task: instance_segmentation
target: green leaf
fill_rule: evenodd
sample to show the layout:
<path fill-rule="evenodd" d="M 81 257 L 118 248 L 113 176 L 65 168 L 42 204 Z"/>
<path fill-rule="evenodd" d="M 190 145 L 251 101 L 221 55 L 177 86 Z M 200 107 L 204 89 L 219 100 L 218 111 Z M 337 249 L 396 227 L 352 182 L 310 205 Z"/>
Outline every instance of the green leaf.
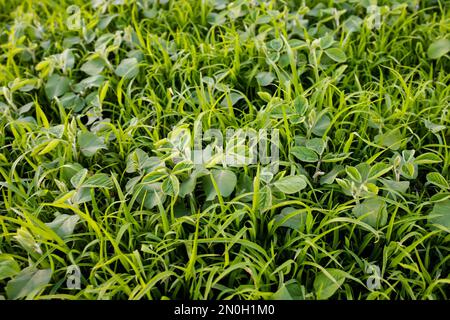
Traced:
<path fill-rule="evenodd" d="M 84 168 L 82 168 L 71 177 L 70 181 L 72 185 L 74 188 L 78 188 L 83 183 L 87 176 L 88 172 L 88 170 Z"/>
<path fill-rule="evenodd" d="M 317 154 L 312 150 L 308 148 L 301 146 L 294 146 L 291 150 L 291 154 L 301 161 L 308 162 L 317 162 L 319 159 Z"/>
<path fill-rule="evenodd" d="M 147 153 L 140 148 L 136 148 L 135 150 L 128 155 L 126 165 L 126 173 L 142 172 L 164 166 L 164 164 L 159 158 L 155 157 L 149 157 Z"/>
<path fill-rule="evenodd" d="M 87 202 L 92 201 L 92 198 L 91 193 L 89 188 L 86 188 L 80 187 L 72 197 L 71 200 L 72 203 L 77 204 L 81 204 Z"/>
<path fill-rule="evenodd" d="M 78 112 L 82 110 L 84 108 L 85 104 L 85 100 L 78 95 L 72 92 L 67 92 L 69 93 L 64 94 L 59 100 L 62 105 L 65 109 L 69 109 L 75 111 L 73 112 Z"/>
<path fill-rule="evenodd" d="M 227 197 L 231 195 L 236 186 L 237 182 L 237 178 L 234 172 L 226 169 L 213 169 L 211 172 L 213 178 L 216 184 L 222 197 Z M 211 176 L 207 176 L 203 181 L 203 185 L 207 196 L 207 201 L 212 200 L 218 195 L 213 185 L 211 180 Z"/>
<path fill-rule="evenodd" d="M 259 85 L 262 86 L 267 86 L 271 84 L 275 78 L 273 74 L 270 72 L 260 72 L 256 75 L 256 79 Z"/>
<path fill-rule="evenodd" d="M 415 158 L 414 163 L 417 165 L 429 164 L 433 164 L 442 162 L 441 158 L 437 155 L 433 153 L 424 153 Z"/>
<path fill-rule="evenodd" d="M 78 222 L 80 218 L 78 215 L 59 214 L 52 222 L 45 224 L 51 229 L 62 238 L 64 238 L 68 236 L 73 234 L 75 227 Z"/>
<path fill-rule="evenodd" d="M 401 166 L 400 171 L 402 176 L 407 179 L 414 179 L 417 177 L 418 173 L 417 169 L 417 165 L 413 163 L 405 163 Z"/>
<path fill-rule="evenodd" d="M 29 296 L 34 296 L 50 282 L 52 273 L 52 269 L 36 270 L 28 269 L 24 269 L 13 279 L 8 282 L 6 288 L 6 292 L 9 299 L 18 299 L 23 298 Z"/>
<path fill-rule="evenodd" d="M 306 112 L 309 107 L 309 103 L 307 99 L 303 96 L 297 96 L 294 100 L 293 102 L 294 106 L 295 109 L 298 114 L 299 115 L 303 116 Z"/>
<path fill-rule="evenodd" d="M 134 78 L 139 73 L 139 69 L 138 60 L 135 58 L 127 58 L 122 60 L 118 67 L 116 68 L 115 73 L 117 76 L 122 77 L 126 79 Z"/>
<path fill-rule="evenodd" d="M 302 190 L 307 187 L 306 177 L 302 175 L 297 175 L 295 176 L 290 176 L 284 177 L 274 183 L 274 186 L 282 192 L 289 194 L 297 193 L 298 192 Z"/>
<path fill-rule="evenodd" d="M 432 210 L 429 215 L 428 222 L 432 224 L 436 224 L 441 225 L 449 229 L 450 229 L 450 200 L 448 199 L 443 201 L 442 201 L 435 204 Z"/>
<path fill-rule="evenodd" d="M 6 254 L 0 254 L 0 281 L 4 279 L 13 277 L 19 273 L 20 271 L 20 267 L 18 263 L 14 260 L 14 258 Z"/>
<path fill-rule="evenodd" d="M 450 40 L 446 39 L 441 39 L 434 41 L 429 47 L 427 51 L 429 59 L 437 59 L 445 55 L 446 54 L 450 51 Z"/>
<path fill-rule="evenodd" d="M 324 299 L 322 300 L 328 299 L 334 295 L 337 290 L 341 287 L 345 280 L 345 273 L 338 269 L 327 268 L 326 273 L 323 271 L 316 275 L 313 285 L 316 295 L 318 299 Z"/>
<path fill-rule="evenodd" d="M 145 184 L 141 184 L 138 188 L 142 187 L 137 196 L 137 200 L 139 204 L 143 204 L 147 209 L 152 209 L 152 208 L 161 204 L 165 201 L 166 197 L 162 189 L 162 183 L 156 182 L 157 183 Z"/>
<path fill-rule="evenodd" d="M 271 299 L 274 300 L 305 300 L 305 288 L 301 285 L 300 285 L 296 279 L 292 279 L 282 284 L 282 286 L 272 295 Z"/>
<path fill-rule="evenodd" d="M 324 152 L 326 145 L 324 140 L 320 138 L 313 138 L 306 141 L 306 146 L 307 148 L 315 151 L 318 155 L 322 155 L 323 151 Z"/>
<path fill-rule="evenodd" d="M 320 46 L 322 49 L 326 49 L 333 45 L 334 41 L 335 42 L 332 35 L 330 33 L 319 39 Z"/>
<path fill-rule="evenodd" d="M 409 187 L 410 184 L 409 181 L 396 181 L 388 179 L 380 179 L 380 180 L 388 190 L 393 191 L 400 193 L 405 193 Z"/>
<path fill-rule="evenodd" d="M 89 75 L 93 76 L 97 75 L 101 73 L 105 66 L 104 60 L 98 57 L 93 59 L 89 60 L 82 65 L 80 69 L 82 71 Z"/>
<path fill-rule="evenodd" d="M 272 40 L 267 43 L 267 47 L 271 49 L 276 51 L 280 51 L 283 47 L 283 40 L 278 38 Z"/>
<path fill-rule="evenodd" d="M 179 193 L 180 197 L 185 197 L 185 196 L 194 192 L 197 181 L 197 177 L 193 175 L 191 175 L 188 179 L 182 182 L 180 186 L 180 190 Z"/>
<path fill-rule="evenodd" d="M 378 197 L 374 197 L 366 199 L 361 203 L 356 205 L 353 209 L 353 214 L 358 218 L 362 217 L 362 221 L 375 228 L 384 226 L 387 222 L 387 213 L 386 204 L 384 200 Z"/>
<path fill-rule="evenodd" d="M 330 125 L 331 121 L 329 116 L 328 115 L 324 115 L 318 119 L 314 126 L 311 132 L 318 136 L 323 136 L 326 131 Z"/>
<path fill-rule="evenodd" d="M 345 52 L 342 49 L 338 48 L 330 48 L 325 50 L 326 55 L 333 60 L 339 63 L 342 63 L 346 61 L 347 59 Z"/>
<path fill-rule="evenodd" d="M 45 92 L 47 96 L 49 99 L 53 99 L 55 97 L 59 97 L 63 95 L 67 92 L 69 91 L 70 81 L 67 77 L 60 76 L 56 74 L 53 74 L 48 80 L 45 86 Z"/>
<path fill-rule="evenodd" d="M 450 188 L 449 183 L 440 173 L 436 172 L 431 172 L 427 174 L 426 178 L 428 182 L 442 189 L 448 189 Z"/>
<path fill-rule="evenodd" d="M 269 186 L 265 186 L 259 190 L 258 194 L 258 198 L 257 207 L 263 212 L 269 209 L 272 205 L 272 197 L 273 199 L 271 188 L 267 187 Z"/>
<path fill-rule="evenodd" d="M 353 15 L 352 14 L 349 18 L 344 21 L 343 26 L 344 30 L 349 33 L 355 32 L 360 30 L 362 24 L 364 20 L 357 16 Z"/>
<path fill-rule="evenodd" d="M 61 168 L 61 179 L 65 180 L 67 183 L 70 182 L 70 179 L 81 170 L 84 168 L 78 163 L 66 163 L 68 164 L 64 164 Z"/>
<path fill-rule="evenodd" d="M 25 227 L 19 227 L 21 228 L 17 230 L 17 234 L 13 238 L 26 250 L 30 253 L 35 253 L 42 254 L 42 251 L 39 244 L 36 240 L 31 232 Z"/>
<path fill-rule="evenodd" d="M 345 168 L 347 174 L 353 181 L 362 183 L 362 177 L 360 173 L 355 167 L 347 166 L 346 169 Z"/>
<path fill-rule="evenodd" d="M 162 186 L 162 191 L 166 194 L 171 196 L 178 195 L 178 194 L 180 190 L 180 185 L 178 180 L 176 176 L 172 174 L 171 174 L 163 181 Z"/>
<path fill-rule="evenodd" d="M 321 185 L 328 184 L 332 184 L 335 180 L 339 173 L 343 171 L 344 169 L 345 168 L 341 165 L 336 165 L 338 166 L 334 166 L 331 171 L 324 175 L 320 178 L 320 183 Z"/>
<path fill-rule="evenodd" d="M 301 231 L 305 227 L 307 219 L 307 213 L 299 209 L 292 207 L 284 207 L 280 214 L 276 215 L 274 218 L 276 222 L 281 222 L 281 227 L 287 227 L 297 231 Z"/>
<path fill-rule="evenodd" d="M 103 141 L 103 138 L 99 137 L 95 134 L 91 132 L 79 132 L 78 135 L 78 143 L 80 147 L 80 152 L 87 157 L 91 157 L 96 154 L 96 152 L 102 149 L 106 149 L 106 146 Z"/>
<path fill-rule="evenodd" d="M 370 168 L 368 175 L 368 179 L 371 180 L 375 180 L 382 176 L 391 170 L 392 170 L 392 166 L 381 162 L 379 162 Z"/>
<path fill-rule="evenodd" d="M 436 124 L 428 120 L 424 120 L 425 127 L 431 131 L 432 133 L 436 134 L 441 131 L 446 129 L 447 127 L 444 125 Z"/>
<path fill-rule="evenodd" d="M 83 184 L 82 182 L 82 187 L 91 188 L 104 188 L 109 189 L 113 187 L 114 186 L 110 176 L 104 173 L 97 173 L 99 174 L 95 174 L 87 179 Z"/>
<path fill-rule="evenodd" d="M 256 93 L 258 94 L 258 95 L 263 101 L 268 102 L 272 99 L 272 97 L 268 92 L 260 91 Z"/>
<path fill-rule="evenodd" d="M 387 131 L 387 132 L 383 134 L 376 135 L 374 140 L 376 144 L 378 144 L 386 147 L 393 150 L 398 150 L 400 147 L 404 138 L 403 136 L 398 129 L 396 130 Z"/>
<path fill-rule="evenodd" d="M 333 163 L 342 161 L 349 157 L 352 154 L 350 153 L 337 153 L 339 154 L 333 153 L 327 153 L 323 156 L 322 161 L 324 163 Z"/>
<path fill-rule="evenodd" d="M 207 15 L 207 22 L 212 25 L 221 25 L 225 23 L 226 22 L 226 18 L 225 14 L 222 13 L 220 14 L 212 12 Z"/>

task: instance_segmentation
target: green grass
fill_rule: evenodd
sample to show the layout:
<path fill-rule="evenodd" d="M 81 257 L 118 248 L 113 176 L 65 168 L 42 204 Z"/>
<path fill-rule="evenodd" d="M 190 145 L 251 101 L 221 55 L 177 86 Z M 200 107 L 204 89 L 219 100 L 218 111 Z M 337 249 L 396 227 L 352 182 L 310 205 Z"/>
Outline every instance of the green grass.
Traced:
<path fill-rule="evenodd" d="M 101 5 L 94 8 L 90 1 L 0 0 L 0 298 L 72 299 L 450 299 L 450 66 L 450 3 L 443 1 L 378 1 L 379 17 L 371 13 L 370 1 L 229 1 L 195 0 L 159 1 L 143 0 L 93 1 Z M 174 146 L 183 147 L 180 137 L 193 135 L 195 130 L 217 129 L 224 134 L 227 129 L 279 129 L 279 171 L 271 173 L 262 163 L 228 168 L 210 161 L 200 168 L 187 159 L 179 165 L 168 150 Z M 68 271 L 74 264 L 81 269 L 80 290 L 67 289 Z M 379 278 L 374 278 L 374 266 L 380 269 Z M 77 11 L 81 19 L 77 28 Z M 379 281 L 375 289 L 369 284 Z"/>

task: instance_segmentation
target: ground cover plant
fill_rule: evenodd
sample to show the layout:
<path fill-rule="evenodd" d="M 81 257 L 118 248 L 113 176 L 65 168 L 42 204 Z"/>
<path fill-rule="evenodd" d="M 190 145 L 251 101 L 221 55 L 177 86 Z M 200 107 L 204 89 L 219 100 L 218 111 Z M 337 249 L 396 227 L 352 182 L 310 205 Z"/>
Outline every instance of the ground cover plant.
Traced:
<path fill-rule="evenodd" d="M 0 0 L 0 299 L 450 299 L 450 228 L 449 3 L 445 1 L 357 1 L 95 0 L 91 1 L 45 0 Z M 213 129 L 224 134 L 231 129 L 256 133 L 277 130 L 277 159 L 234 167 L 223 162 L 227 152 L 251 152 L 246 139 L 234 134 L 223 142 L 236 142 L 233 148 L 222 148 L 216 138 L 204 139 L 201 144 L 204 161 L 200 164 L 193 161 L 194 132 Z"/>

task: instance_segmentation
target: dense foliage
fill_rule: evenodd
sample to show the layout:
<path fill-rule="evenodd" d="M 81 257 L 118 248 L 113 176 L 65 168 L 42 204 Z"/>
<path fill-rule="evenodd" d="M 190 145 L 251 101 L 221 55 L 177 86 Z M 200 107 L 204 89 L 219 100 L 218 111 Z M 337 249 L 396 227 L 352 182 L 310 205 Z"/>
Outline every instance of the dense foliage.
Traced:
<path fill-rule="evenodd" d="M 450 13 L 447 1 L 352 1 L 102 0 L 0 0 L 0 298 L 79 299 L 450 299 L 450 141 L 449 88 Z M 214 154 L 201 165 L 194 163 L 188 153 L 195 130 L 215 129 L 225 134 L 226 129 L 279 130 L 279 161 L 241 166 L 222 165 L 224 150 L 212 139 L 203 145 Z M 68 289 L 68 278 L 78 267 L 81 274 L 80 288 Z M 244 152 L 248 146 L 235 137 Z"/>

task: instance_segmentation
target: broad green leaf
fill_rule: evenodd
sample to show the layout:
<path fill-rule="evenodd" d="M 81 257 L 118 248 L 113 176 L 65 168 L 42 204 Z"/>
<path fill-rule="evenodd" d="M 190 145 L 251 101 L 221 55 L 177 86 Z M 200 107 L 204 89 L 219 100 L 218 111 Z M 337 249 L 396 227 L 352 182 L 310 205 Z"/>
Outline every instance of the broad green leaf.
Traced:
<path fill-rule="evenodd" d="M 307 212 L 305 212 L 299 209 L 297 209 L 293 207 L 286 207 L 281 211 L 282 212 L 274 217 L 274 218 L 276 222 L 281 222 L 281 226 L 283 227 L 287 227 L 297 231 L 301 231 L 305 227 L 307 218 Z"/>
<path fill-rule="evenodd" d="M 294 107 L 296 111 L 299 115 L 305 115 L 305 114 L 309 107 L 309 103 L 307 99 L 303 96 L 298 96 L 293 100 Z"/>
<path fill-rule="evenodd" d="M 429 215 L 428 222 L 432 224 L 436 224 L 441 225 L 449 229 L 450 229 L 450 200 L 446 198 L 446 200 L 439 202 L 434 205 L 432 210 Z"/>
<path fill-rule="evenodd" d="M 256 75 L 256 79 L 259 85 L 262 86 L 267 86 L 271 84 L 275 78 L 273 74 L 270 72 L 260 72 Z"/>
<path fill-rule="evenodd" d="M 437 155 L 433 153 L 424 153 L 415 158 L 414 162 L 416 165 L 431 164 L 438 163 L 442 162 L 441 158 Z"/>
<path fill-rule="evenodd" d="M 234 172 L 227 169 L 212 169 L 211 173 L 222 197 L 227 197 L 231 195 L 236 186 L 237 182 L 237 178 Z M 211 176 L 206 176 L 203 181 L 203 186 L 207 196 L 207 200 L 213 200 L 217 195 L 216 191 L 213 185 L 211 180 Z"/>
<path fill-rule="evenodd" d="M 0 254 L 0 281 L 4 279 L 13 277 L 19 273 L 20 271 L 20 267 L 18 263 L 14 260 L 14 258 L 6 254 Z"/>
<path fill-rule="evenodd" d="M 82 183 L 82 187 L 91 188 L 104 188 L 109 189 L 113 187 L 114 186 L 110 176 L 104 173 L 98 173 L 90 177 Z"/>
<path fill-rule="evenodd" d="M 166 194 L 172 196 L 178 195 L 180 188 L 180 186 L 179 181 L 175 175 L 171 174 L 163 181 L 162 186 L 162 191 Z"/>
<path fill-rule="evenodd" d="M 360 182 L 360 184 L 363 180 L 363 179 L 360 173 L 355 167 L 347 166 L 346 169 L 345 168 L 347 174 L 352 180 L 356 182 Z"/>
<path fill-rule="evenodd" d="M 162 190 L 162 183 L 156 182 L 149 184 L 144 184 L 137 187 L 137 189 L 141 188 L 137 196 L 137 200 L 139 204 L 143 204 L 147 209 L 151 209 L 156 206 L 163 203 L 167 197 Z"/>
<path fill-rule="evenodd" d="M 268 186 L 263 186 L 259 191 L 257 195 L 258 197 L 257 208 L 263 212 L 269 209 L 272 205 L 272 197 L 273 199 L 271 188 Z"/>
<path fill-rule="evenodd" d="M 323 156 L 322 161 L 324 163 L 333 163 L 342 161 L 349 157 L 352 154 L 350 153 L 337 153 L 339 154 L 333 153 L 327 153 Z"/>
<path fill-rule="evenodd" d="M 66 163 L 68 164 L 64 164 L 61 168 L 61 179 L 63 179 L 66 183 L 70 182 L 70 179 L 81 170 L 84 169 L 79 163 Z"/>
<path fill-rule="evenodd" d="M 260 91 L 256 93 L 258 94 L 258 95 L 263 101 L 268 102 L 272 99 L 272 97 L 268 92 Z"/>
<path fill-rule="evenodd" d="M 74 204 L 80 204 L 92 201 L 92 197 L 91 195 L 90 188 L 86 188 L 82 187 L 78 189 L 77 189 L 75 194 L 72 196 L 71 201 Z"/>
<path fill-rule="evenodd" d="M 316 275 L 313 285 L 317 298 L 321 300 L 326 300 L 333 296 L 337 290 L 341 287 L 345 280 L 345 273 L 339 269 L 327 268 L 326 273 L 322 271 Z"/>
<path fill-rule="evenodd" d="M 207 15 L 207 22 L 212 25 L 221 25 L 225 23 L 226 21 L 226 17 L 224 13 L 220 14 L 212 12 Z"/>
<path fill-rule="evenodd" d="M 332 35 L 331 34 L 327 34 L 319 39 L 320 46 L 322 49 L 326 49 L 332 46 L 335 41 L 334 40 Z"/>
<path fill-rule="evenodd" d="M 135 58 L 126 58 L 121 61 L 121 62 L 117 67 L 115 71 L 115 74 L 120 77 L 123 77 L 127 79 L 133 78 L 137 76 L 139 72 L 139 67 L 138 60 Z"/>
<path fill-rule="evenodd" d="M 375 228 L 381 227 L 386 225 L 388 216 L 387 213 L 386 205 L 385 201 L 381 198 L 377 197 L 372 197 L 374 198 L 369 198 L 358 204 L 353 208 L 353 214 L 358 218 L 362 217 L 362 221 Z"/>
<path fill-rule="evenodd" d="M 322 155 L 323 151 L 324 152 L 326 145 L 324 140 L 320 138 L 313 138 L 306 141 L 306 146 L 307 148 L 315 151 L 318 155 Z"/>
<path fill-rule="evenodd" d="M 302 175 L 297 175 L 295 176 L 290 176 L 284 177 L 274 183 L 274 186 L 282 192 L 289 194 L 292 194 L 298 192 L 302 190 L 307 187 L 306 177 Z"/>
<path fill-rule="evenodd" d="M 429 47 L 427 51 L 429 59 L 438 59 L 446 54 L 450 51 L 450 40 L 446 39 L 441 39 L 434 41 Z"/>
<path fill-rule="evenodd" d="M 359 31 L 364 20 L 357 16 L 353 15 L 352 14 L 349 18 L 344 21 L 343 26 L 344 30 L 349 33 L 355 32 Z"/>
<path fill-rule="evenodd" d="M 78 215 L 59 214 L 52 222 L 45 224 L 51 229 L 62 238 L 64 238 L 72 234 L 73 234 L 74 229 L 80 218 Z"/>
<path fill-rule="evenodd" d="M 318 119 L 315 124 L 312 130 L 313 133 L 318 136 L 323 136 L 326 131 L 330 125 L 331 121 L 329 116 L 328 115 L 324 115 Z"/>
<path fill-rule="evenodd" d="M 402 144 L 403 139 L 404 139 L 403 135 L 398 131 L 400 130 L 392 130 L 382 134 L 376 135 L 374 140 L 376 144 L 378 144 L 393 150 L 398 150 Z"/>
<path fill-rule="evenodd" d="M 436 172 L 431 172 L 427 174 L 426 178 L 428 182 L 442 189 L 448 189 L 450 188 L 449 183 L 440 173 Z"/>
<path fill-rule="evenodd" d="M 72 92 L 67 92 L 69 93 L 64 94 L 59 100 L 62 105 L 65 109 L 69 109 L 75 111 L 73 112 L 78 112 L 82 110 L 86 104 L 84 99 L 82 98 L 78 95 Z"/>
<path fill-rule="evenodd" d="M 335 179 L 337 183 L 341 188 L 344 193 L 349 196 L 350 196 L 354 195 L 352 193 L 353 187 L 352 189 L 352 184 L 350 181 L 350 180 L 345 179 L 341 179 L 337 178 Z"/>
<path fill-rule="evenodd" d="M 59 97 L 63 95 L 68 91 L 69 91 L 70 82 L 69 78 L 57 75 L 58 74 L 53 74 L 48 80 L 45 86 L 45 92 L 47 96 L 49 99 L 53 99 L 55 97 Z"/>
<path fill-rule="evenodd" d="M 305 294 L 306 296 L 305 288 L 301 285 L 299 284 L 297 280 L 293 279 L 282 284 L 282 286 L 271 296 L 271 300 L 305 300 Z"/>
<path fill-rule="evenodd" d="M 73 86 L 74 91 L 80 94 L 80 96 L 84 92 L 89 89 L 95 88 L 99 88 L 105 82 L 106 78 L 102 75 L 96 75 L 85 78 L 81 81 L 80 82 Z M 93 92 L 85 98 L 86 103 L 89 104 L 89 100 L 93 99 L 89 97 L 93 97 L 98 95 L 97 92 Z"/>
<path fill-rule="evenodd" d="M 283 40 L 278 38 L 272 40 L 267 43 L 267 47 L 271 49 L 276 51 L 280 51 L 283 47 Z"/>
<path fill-rule="evenodd" d="M 137 148 L 132 152 L 128 155 L 126 165 L 126 173 L 142 172 L 164 166 L 164 164 L 159 158 L 155 157 L 149 157 L 148 154 L 141 149 Z"/>
<path fill-rule="evenodd" d="M 393 191 L 400 193 L 405 193 L 409 187 L 410 184 L 409 181 L 396 181 L 388 179 L 380 179 L 380 180 L 388 190 Z"/>
<path fill-rule="evenodd" d="M 380 162 L 378 163 L 377 163 L 370 168 L 368 175 L 368 179 L 371 180 L 375 180 L 382 176 L 388 172 L 392 170 L 392 166 L 385 163 Z"/>
<path fill-rule="evenodd" d="M 334 166 L 331 171 L 324 175 L 320 178 L 320 183 L 321 185 L 328 184 L 332 184 L 335 180 L 339 173 L 343 171 L 344 169 L 345 168 L 341 165 L 336 165 L 338 166 Z"/>
<path fill-rule="evenodd" d="M 291 154 L 292 154 L 298 159 L 304 162 L 316 162 L 320 159 L 319 158 L 316 152 L 308 148 L 301 146 L 295 146 L 291 148 Z"/>
<path fill-rule="evenodd" d="M 106 149 L 106 145 L 105 145 L 102 137 L 99 137 L 95 134 L 91 132 L 83 132 L 83 131 L 78 133 L 78 144 L 80 147 L 80 152 L 87 157 L 91 157 L 96 154 L 96 152 L 102 149 Z"/>
<path fill-rule="evenodd" d="M 197 181 L 197 177 L 195 175 L 191 175 L 188 179 L 184 181 L 180 184 L 180 188 L 179 193 L 180 197 L 185 197 L 185 196 L 194 192 L 196 185 Z"/>
<path fill-rule="evenodd" d="M 400 171 L 402 176 L 407 179 L 416 179 L 418 174 L 417 165 L 413 163 L 409 162 L 407 163 L 405 163 L 401 166 Z"/>
<path fill-rule="evenodd" d="M 31 253 L 35 253 L 42 254 L 42 251 L 39 244 L 36 240 L 32 233 L 25 227 L 20 227 L 17 231 L 16 235 L 14 237 L 15 240 L 26 250 Z"/>
<path fill-rule="evenodd" d="M 88 170 L 84 168 L 82 168 L 71 177 L 70 181 L 72 185 L 74 188 L 78 188 L 83 183 L 87 176 L 88 172 Z"/>
<path fill-rule="evenodd" d="M 13 279 L 8 282 L 6 287 L 6 291 L 8 298 L 13 300 L 35 295 L 47 285 L 48 285 L 51 279 L 52 273 L 52 269 L 36 270 L 28 269 L 24 269 Z"/>
<path fill-rule="evenodd" d="M 329 48 L 325 50 L 326 55 L 333 60 L 339 63 L 342 63 L 346 61 L 347 59 L 345 52 L 341 49 L 337 48 Z"/>
<path fill-rule="evenodd" d="M 444 125 L 436 124 L 428 120 L 424 120 L 425 127 L 431 131 L 432 133 L 436 134 L 441 131 L 446 129 L 447 127 Z"/>

